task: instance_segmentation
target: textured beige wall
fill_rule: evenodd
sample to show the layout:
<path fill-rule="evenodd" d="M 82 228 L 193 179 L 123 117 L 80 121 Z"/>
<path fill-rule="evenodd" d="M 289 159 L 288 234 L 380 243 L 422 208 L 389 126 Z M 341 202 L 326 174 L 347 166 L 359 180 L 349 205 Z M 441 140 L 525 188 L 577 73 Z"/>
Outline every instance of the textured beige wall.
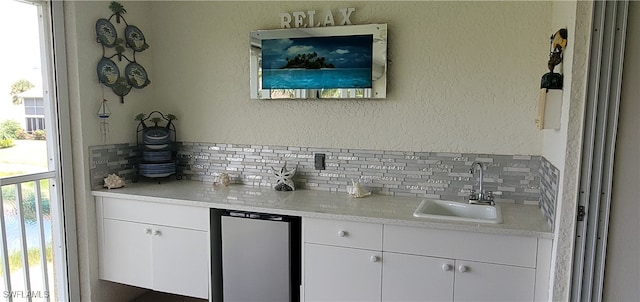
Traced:
<path fill-rule="evenodd" d="M 90 160 L 88 152 L 88 146 L 103 144 L 99 129 L 100 120 L 97 116 L 98 107 L 103 97 L 103 92 L 112 113 L 109 119 L 110 134 L 108 143 L 119 143 L 135 141 L 135 122 L 132 117 L 137 113 L 147 109 L 145 93 L 150 95 L 150 90 L 132 91 L 125 99 L 125 104 L 119 103 L 119 98 L 106 88 L 104 90 L 97 80 L 96 65 L 102 56 L 102 47 L 96 42 L 95 23 L 98 18 L 107 18 L 112 14 L 108 7 L 111 1 L 67 1 L 64 5 L 70 111 L 71 116 L 73 160 L 75 193 L 76 219 L 81 295 L 82 301 L 126 301 L 140 294 L 142 290 L 99 280 L 98 275 L 95 204 L 90 192 L 89 174 Z M 127 2 L 123 3 L 128 12 L 126 18 L 132 24 L 137 25 L 147 35 L 151 26 L 148 14 L 151 2 Z M 150 63 L 151 55 L 146 52 L 136 57 L 151 74 L 153 67 Z M 118 32 L 123 32 L 124 25 L 117 25 Z M 125 65 L 121 65 L 122 71 Z"/>
<path fill-rule="evenodd" d="M 417 151 L 469 152 L 503 154 L 542 154 L 542 133 L 536 129 L 537 100 L 540 77 L 546 68 L 552 2 L 267 2 L 155 2 L 152 8 L 153 31 L 156 39 L 151 41 L 154 50 L 153 99 L 149 106 L 177 114 L 180 139 L 184 141 L 254 144 L 287 145 Z M 251 30 L 279 28 L 278 13 L 315 9 L 320 16 L 327 10 L 353 6 L 356 10 L 351 19 L 354 24 L 375 23 L 389 23 L 389 54 L 388 99 L 380 101 L 258 101 L 249 99 L 248 35 Z"/>
<path fill-rule="evenodd" d="M 561 28 L 566 28 L 568 32 L 568 43 L 563 55 L 563 63 L 556 67 L 555 71 L 563 74 L 564 79 L 561 124 L 560 130 L 543 129 L 543 148 L 542 155 L 560 170 L 559 179 L 564 177 L 568 128 L 569 124 L 569 113 L 572 97 L 576 99 L 573 105 L 583 101 L 571 94 L 573 88 L 579 89 L 584 87 L 586 79 L 586 67 L 584 63 L 589 48 L 584 46 L 586 41 L 582 33 L 576 33 L 576 9 L 577 3 L 573 1 L 554 1 L 550 32 L 551 34 Z M 556 285 L 558 290 L 554 295 L 562 296 L 568 285 L 568 280 L 558 280 L 554 283 L 555 278 L 565 279 L 568 277 L 566 269 L 570 267 L 571 262 L 567 262 L 567 254 L 571 255 L 571 250 L 565 249 L 558 250 L 558 237 L 556 236 L 553 255 L 551 275 L 551 291 Z M 563 201 L 564 181 L 559 181 L 556 212 L 557 217 L 561 209 L 571 208 L 575 201 Z M 556 217 L 554 226 L 557 231 L 562 222 Z M 577 36 L 580 41 L 575 41 Z M 573 68 L 575 60 L 576 68 Z M 564 255 L 558 258 L 558 254 Z M 559 263 L 557 259 L 562 259 Z"/>
<path fill-rule="evenodd" d="M 575 159 L 578 155 L 582 102 L 575 103 L 566 93 L 563 115 L 569 134 L 536 130 L 535 122 L 539 82 L 548 58 L 548 36 L 560 26 L 572 27 L 575 2 L 450 2 L 430 1 L 402 2 L 364 1 L 342 2 L 235 2 L 203 1 L 197 2 L 121 1 L 127 10 L 127 20 L 141 28 L 152 48 L 137 56 L 149 73 L 152 84 L 143 90 L 133 90 L 122 105 L 110 90 L 104 92 L 113 113 L 110 119 L 110 143 L 135 142 L 135 114 L 155 110 L 177 114 L 179 139 L 185 141 L 403 150 L 545 155 L 564 173 L 565 200 L 573 200 L 577 167 Z M 341 7 L 356 7 L 351 19 L 354 24 L 389 23 L 389 68 L 388 99 L 373 101 L 259 101 L 249 99 L 248 35 L 251 30 L 279 28 L 278 13 L 314 9 L 319 13 Z M 96 113 L 103 91 L 96 78 L 95 67 L 102 49 L 95 41 L 94 25 L 97 18 L 109 16 L 108 1 L 67 1 L 65 5 L 73 130 L 80 264 L 83 300 L 123 300 L 136 293 L 97 280 L 97 257 L 95 237 L 95 210 L 87 182 L 89 165 L 87 146 L 101 144 Z M 557 227 L 560 240 L 554 298 L 566 298 L 570 270 L 572 227 L 571 218 L 575 209 L 575 201 L 564 202 Z M 576 32 L 580 32 L 580 46 L 572 51 L 586 55 L 590 5 L 578 1 Z M 566 77 L 570 66 L 576 70 L 572 82 L 584 75 L 585 60 L 573 60 L 563 66 Z M 570 91 L 580 99 L 584 86 L 574 85 Z M 565 155 L 565 140 L 569 147 Z"/>
<path fill-rule="evenodd" d="M 571 76 L 572 78 L 569 107 L 567 111 L 568 117 L 566 133 L 566 138 L 564 156 L 552 155 L 561 161 L 559 167 L 561 173 L 561 177 L 559 201 L 556 210 L 556 219 L 553 258 L 553 301 L 568 301 L 569 297 L 574 244 L 577 198 L 580 175 L 580 160 L 584 119 L 584 111 L 586 92 L 587 71 L 589 59 L 590 38 L 593 2 L 588 1 L 576 1 L 575 18 L 575 28 Z M 548 153 L 562 152 L 562 148 Z"/>

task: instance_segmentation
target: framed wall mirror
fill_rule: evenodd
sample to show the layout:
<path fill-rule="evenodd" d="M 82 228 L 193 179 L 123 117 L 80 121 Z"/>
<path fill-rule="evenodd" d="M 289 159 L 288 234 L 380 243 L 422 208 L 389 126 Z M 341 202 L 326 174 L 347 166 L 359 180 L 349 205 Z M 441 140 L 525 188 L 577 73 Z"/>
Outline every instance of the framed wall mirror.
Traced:
<path fill-rule="evenodd" d="M 254 31 L 250 33 L 250 95 L 252 99 L 386 99 L 387 61 L 387 24 L 369 24 L 367 25 L 356 25 L 310 28 L 294 28 Z"/>

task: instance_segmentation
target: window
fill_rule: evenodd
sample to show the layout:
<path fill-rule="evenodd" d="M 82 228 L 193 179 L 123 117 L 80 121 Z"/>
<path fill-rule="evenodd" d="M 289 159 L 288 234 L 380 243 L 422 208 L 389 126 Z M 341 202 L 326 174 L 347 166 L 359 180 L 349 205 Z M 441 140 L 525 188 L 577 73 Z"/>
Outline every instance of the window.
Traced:
<path fill-rule="evenodd" d="M 25 125 L 25 129 L 28 133 L 32 133 L 37 130 L 45 130 L 45 109 L 44 102 L 43 98 L 30 97 L 24 99 Z"/>
<path fill-rule="evenodd" d="M 25 115 L 29 116 L 33 116 L 35 115 L 44 117 L 45 111 L 44 102 L 43 98 L 24 98 Z"/>

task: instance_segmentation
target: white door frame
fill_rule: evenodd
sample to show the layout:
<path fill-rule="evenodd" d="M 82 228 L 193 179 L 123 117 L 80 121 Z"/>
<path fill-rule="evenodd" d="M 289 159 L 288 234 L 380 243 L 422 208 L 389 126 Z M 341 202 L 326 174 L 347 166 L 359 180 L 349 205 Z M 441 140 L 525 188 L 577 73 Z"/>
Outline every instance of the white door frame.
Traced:
<path fill-rule="evenodd" d="M 585 108 L 580 180 L 578 200 L 575 245 L 572 271 L 570 301 L 601 301 L 602 295 L 610 207 L 614 157 L 618 118 L 628 10 L 628 0 L 619 1 L 594 1 L 592 31 L 586 102 Z"/>
<path fill-rule="evenodd" d="M 66 297 L 58 297 L 73 301 L 80 301 L 80 290 L 76 220 L 73 178 L 70 109 L 67 74 L 66 50 L 64 20 L 64 2 L 60 0 L 45 1 L 44 5 L 50 10 L 50 14 L 44 14 L 46 20 L 45 28 L 52 36 L 43 47 L 47 47 L 53 50 L 52 56 L 47 63 L 47 69 L 52 70 L 54 78 L 49 80 L 51 90 L 51 94 L 56 101 L 56 105 L 52 114 L 56 116 L 54 126 L 57 130 L 57 137 L 52 138 L 52 143 L 58 146 L 56 155 L 57 163 L 57 177 L 60 181 L 57 193 L 61 206 L 60 217 L 57 217 L 63 226 L 62 239 L 65 245 L 65 253 L 66 267 L 56 267 L 57 272 L 65 272 L 67 289 L 65 289 Z"/>

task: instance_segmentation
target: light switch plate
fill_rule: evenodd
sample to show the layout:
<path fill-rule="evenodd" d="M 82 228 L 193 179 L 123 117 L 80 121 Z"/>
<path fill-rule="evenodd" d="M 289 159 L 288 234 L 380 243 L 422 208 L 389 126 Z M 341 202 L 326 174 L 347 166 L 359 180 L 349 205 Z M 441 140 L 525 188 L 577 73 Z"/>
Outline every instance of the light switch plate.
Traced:
<path fill-rule="evenodd" d="M 316 171 L 317 170 L 325 170 L 325 154 L 321 153 L 316 153 L 314 157 L 314 162 Z"/>

